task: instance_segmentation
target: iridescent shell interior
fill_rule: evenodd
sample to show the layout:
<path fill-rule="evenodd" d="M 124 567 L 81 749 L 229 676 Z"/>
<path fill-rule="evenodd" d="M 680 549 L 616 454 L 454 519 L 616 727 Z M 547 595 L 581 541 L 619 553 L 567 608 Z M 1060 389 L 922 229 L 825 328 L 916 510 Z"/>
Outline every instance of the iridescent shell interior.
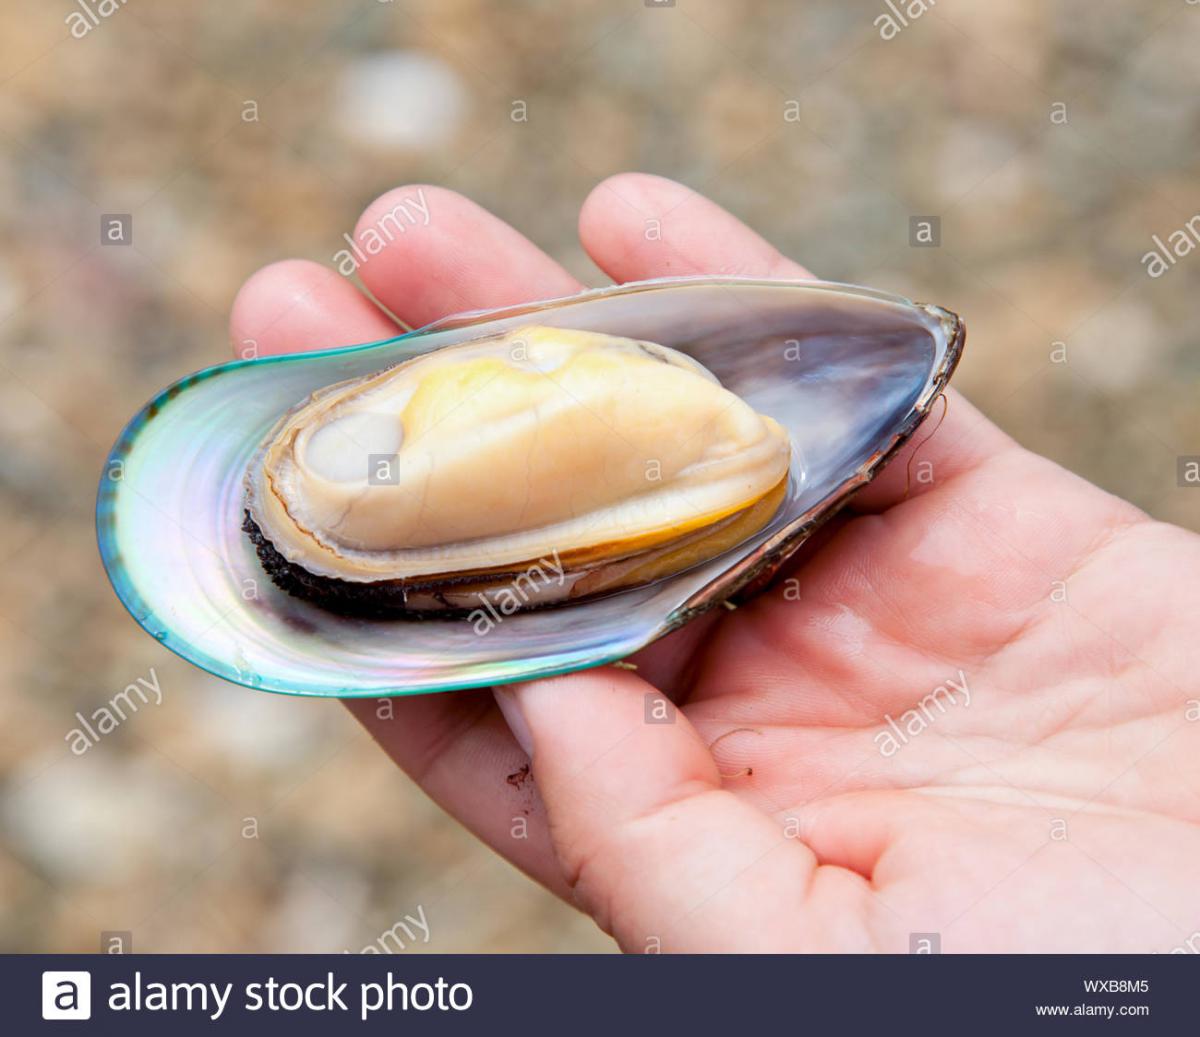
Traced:
<path fill-rule="evenodd" d="M 963 326 L 952 313 L 870 290 L 831 283 L 698 278 L 646 282 L 587 292 L 570 298 L 456 317 L 378 344 L 226 364 L 187 377 L 163 392 L 134 417 L 114 447 L 101 482 L 96 520 L 102 559 L 121 601 L 148 632 L 190 662 L 231 681 L 273 692 L 343 697 L 422 693 L 490 685 L 571 671 L 620 660 L 772 571 L 860 486 L 915 429 L 947 382 L 962 350 Z M 595 331 L 659 343 L 692 355 L 751 406 L 782 424 L 791 435 L 792 463 L 786 500 L 765 528 L 722 556 L 655 583 L 568 605 L 502 616 L 485 631 L 463 619 L 371 620 L 343 617 L 284 593 L 265 574 L 243 530 L 243 478 L 251 458 L 280 416 L 317 389 L 389 367 L 410 357 L 529 323 L 532 315 L 540 325 Z"/>

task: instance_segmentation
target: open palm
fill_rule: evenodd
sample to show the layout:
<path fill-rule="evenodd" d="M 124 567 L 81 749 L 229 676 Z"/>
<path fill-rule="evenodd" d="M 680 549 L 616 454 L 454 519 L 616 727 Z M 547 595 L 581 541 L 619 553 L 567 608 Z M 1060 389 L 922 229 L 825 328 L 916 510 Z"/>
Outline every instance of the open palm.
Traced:
<path fill-rule="evenodd" d="M 1172 950 L 1200 939 L 1200 680 L 1189 635 L 1200 612 L 1200 537 L 1161 523 L 1018 446 L 952 393 L 945 419 L 934 435 L 924 428 L 894 463 L 760 596 L 736 610 L 711 613 L 631 659 L 637 670 L 606 668 L 500 690 L 398 699 L 389 720 L 368 700 L 350 705 L 388 753 L 438 801 L 512 862 L 587 911 L 629 951 Z M 358 271 L 382 305 L 412 326 L 458 311 L 571 294 L 582 286 L 505 223 L 449 190 L 414 186 L 391 191 L 363 213 L 360 234 L 397 206 L 421 198 L 429 223 L 411 222 Z M 617 281 L 690 273 L 792 278 L 809 275 L 724 211 L 676 183 L 627 174 L 597 186 L 580 214 L 580 239 L 597 265 Z M 395 332 L 391 318 L 339 274 L 316 264 L 290 260 L 259 271 L 240 293 L 232 318 L 234 349 L 276 353 L 373 340 Z"/>

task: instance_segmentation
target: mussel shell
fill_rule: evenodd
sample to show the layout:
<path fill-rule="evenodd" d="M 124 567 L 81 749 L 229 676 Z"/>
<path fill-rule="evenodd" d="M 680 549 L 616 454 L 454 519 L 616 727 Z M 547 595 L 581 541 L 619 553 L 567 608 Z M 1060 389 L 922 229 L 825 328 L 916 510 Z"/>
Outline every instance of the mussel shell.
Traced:
<path fill-rule="evenodd" d="M 102 559 L 119 597 L 140 624 L 167 647 L 211 673 L 248 686 L 284 693 L 346 697 L 417 693 L 498 684 L 595 666 L 623 658 L 749 585 L 760 583 L 892 455 L 928 412 L 958 362 L 965 334 L 961 320 L 947 311 L 864 288 L 812 281 L 687 278 L 633 283 L 536 304 L 458 316 L 378 344 L 224 364 L 183 379 L 157 396 L 128 424 L 109 457 L 97 500 L 97 528 Z M 290 596 L 267 578 L 243 529 L 243 475 L 254 451 L 280 415 L 318 388 L 375 371 L 430 350 L 529 323 L 532 314 L 540 324 L 599 331 L 661 343 L 694 356 L 755 409 L 778 420 L 792 434 L 793 462 L 786 500 L 771 522 L 747 542 L 709 562 L 653 584 L 568 606 L 496 616 L 492 626 L 463 620 L 379 621 L 341 616 Z"/>

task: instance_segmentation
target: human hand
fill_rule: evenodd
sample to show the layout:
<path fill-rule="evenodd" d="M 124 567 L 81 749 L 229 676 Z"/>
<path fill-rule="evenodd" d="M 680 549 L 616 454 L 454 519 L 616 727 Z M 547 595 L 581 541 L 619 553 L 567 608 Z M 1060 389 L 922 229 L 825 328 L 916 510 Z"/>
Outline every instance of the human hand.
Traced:
<path fill-rule="evenodd" d="M 1166 951 L 1200 930 L 1200 697 L 1190 629 L 1200 611 L 1200 537 L 1161 523 L 1019 446 L 952 392 L 947 414 L 935 436 L 926 428 L 765 593 L 738 610 L 711 613 L 633 657 L 638 671 L 604 668 L 503 689 L 395 699 L 393 720 L 379 720 L 372 700 L 347 703 L 385 749 L 434 799 L 515 864 L 589 913 L 629 951 L 908 951 L 912 933 L 939 933 L 944 951 Z M 359 269 L 362 282 L 393 314 L 414 327 L 453 312 L 572 294 L 582 286 L 510 226 L 453 192 L 424 186 L 430 224 L 407 229 Z M 661 177 L 625 174 L 598 185 L 580 213 L 580 239 L 598 267 L 617 281 L 700 273 L 789 278 L 810 276 L 715 204 Z M 290 261 L 260 270 L 240 292 L 232 316 L 233 342 L 253 339 L 263 355 L 368 341 L 395 334 L 394 322 L 338 273 L 314 263 Z M 673 723 L 645 723 L 646 696 L 662 692 L 680 705 Z M 367 208 L 359 231 L 419 189 L 392 191 Z M 909 484 L 908 462 L 915 448 L 934 478 Z M 520 771 L 531 753 L 533 783 L 505 780 Z M 662 240 L 646 240 L 646 220 L 662 219 Z"/>

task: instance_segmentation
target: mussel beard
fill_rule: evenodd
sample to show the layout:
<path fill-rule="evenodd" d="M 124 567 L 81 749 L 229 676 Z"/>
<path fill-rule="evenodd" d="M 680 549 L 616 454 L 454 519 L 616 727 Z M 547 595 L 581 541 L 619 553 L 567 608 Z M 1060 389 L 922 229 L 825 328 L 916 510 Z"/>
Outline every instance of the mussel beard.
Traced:
<path fill-rule="evenodd" d="M 435 579 L 401 578 L 362 582 L 315 574 L 283 557 L 247 511 L 242 526 L 253 545 L 265 572 L 279 588 L 337 614 L 372 619 L 470 618 L 478 614 L 497 618 L 532 609 L 558 606 L 649 583 L 717 557 L 761 529 L 777 511 L 786 490 L 786 478 L 768 494 L 741 512 L 653 549 L 618 557 L 604 557 L 594 552 L 591 560 L 557 552 L 517 565 L 492 570 L 446 574 Z"/>

